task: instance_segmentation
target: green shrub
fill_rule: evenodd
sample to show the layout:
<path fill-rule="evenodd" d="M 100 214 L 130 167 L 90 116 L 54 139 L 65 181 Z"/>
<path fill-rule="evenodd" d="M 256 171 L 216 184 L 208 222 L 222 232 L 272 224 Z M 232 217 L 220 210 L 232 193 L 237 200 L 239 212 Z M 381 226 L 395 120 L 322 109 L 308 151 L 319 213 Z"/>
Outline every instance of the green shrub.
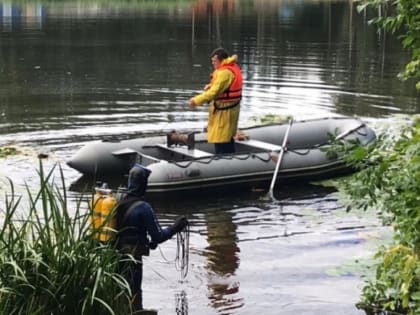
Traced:
<path fill-rule="evenodd" d="M 390 244 L 388 248 L 382 246 L 376 256 L 376 278 L 369 280 L 363 290 L 362 298 L 358 306 L 364 309 L 367 314 L 420 314 L 420 262 L 419 258 L 420 244 L 420 124 L 417 120 L 415 125 L 402 130 L 401 136 L 395 141 L 386 141 L 387 138 L 382 136 L 375 146 L 365 150 L 361 155 L 361 150 L 356 148 L 349 148 L 355 153 L 346 155 L 349 162 L 362 167 L 361 171 L 343 181 L 339 186 L 340 190 L 346 193 L 350 198 L 349 208 L 379 209 L 385 223 L 394 226 L 394 244 Z"/>

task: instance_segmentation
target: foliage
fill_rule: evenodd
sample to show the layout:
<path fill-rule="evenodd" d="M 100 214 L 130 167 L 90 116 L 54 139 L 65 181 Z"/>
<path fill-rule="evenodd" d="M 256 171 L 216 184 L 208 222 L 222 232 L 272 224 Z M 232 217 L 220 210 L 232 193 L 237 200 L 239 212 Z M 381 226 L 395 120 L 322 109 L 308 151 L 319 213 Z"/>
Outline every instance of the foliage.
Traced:
<path fill-rule="evenodd" d="M 363 289 L 363 300 L 358 305 L 359 308 L 365 309 L 374 314 L 385 310 L 390 314 L 419 314 L 420 308 L 419 304 L 420 298 L 420 263 L 418 255 L 412 248 L 398 244 L 388 248 L 382 247 L 375 256 L 382 262 L 377 267 L 375 281 L 370 281 Z"/>
<path fill-rule="evenodd" d="M 11 155 L 15 155 L 19 153 L 18 152 L 16 148 L 12 147 L 0 147 L 0 158 L 3 158 Z"/>
<path fill-rule="evenodd" d="M 40 162 L 40 190 L 36 193 L 31 193 L 30 188 L 26 188 L 29 201 L 29 209 L 22 209 L 22 196 L 17 197 L 11 179 L 10 184 L 11 192 L 5 197 L 3 220 L 0 224 L 0 314 L 130 314 L 130 292 L 128 284 L 119 273 L 120 254 L 113 246 L 98 243 L 92 235 L 88 218 L 90 213 L 82 214 L 79 200 L 73 215 L 69 213 L 62 170 L 60 170 L 63 193 L 57 185 L 51 183 L 53 170 L 45 174 Z"/>
<path fill-rule="evenodd" d="M 358 6 L 358 10 L 362 11 L 369 7 L 376 9 L 378 13 L 378 16 L 370 21 L 370 23 L 375 23 L 380 26 L 380 27 L 393 33 L 400 33 L 403 47 L 409 50 L 411 54 L 411 60 L 406 64 L 404 72 L 399 75 L 401 79 L 405 80 L 412 77 L 419 79 L 416 85 L 416 89 L 420 90 L 420 2 L 417 0 L 360 0 L 361 4 Z"/>
<path fill-rule="evenodd" d="M 351 150 L 354 154 L 346 154 L 347 161 L 356 166 L 362 167 L 361 171 L 340 183 L 340 189 L 350 196 L 351 203 L 348 209 L 361 208 L 365 209 L 372 208 L 380 209 L 385 223 L 393 224 L 395 244 L 388 248 L 382 247 L 376 255 L 377 263 L 376 278 L 368 282 L 363 290 L 362 302 L 358 306 L 365 309 L 367 314 L 420 314 L 420 262 L 419 257 L 420 247 L 420 123 L 418 120 L 414 125 L 402 130 L 400 138 L 396 141 L 388 141 L 386 136 L 381 136 L 374 147 L 361 149 L 357 146 L 348 148 L 341 144 L 343 150 Z"/>

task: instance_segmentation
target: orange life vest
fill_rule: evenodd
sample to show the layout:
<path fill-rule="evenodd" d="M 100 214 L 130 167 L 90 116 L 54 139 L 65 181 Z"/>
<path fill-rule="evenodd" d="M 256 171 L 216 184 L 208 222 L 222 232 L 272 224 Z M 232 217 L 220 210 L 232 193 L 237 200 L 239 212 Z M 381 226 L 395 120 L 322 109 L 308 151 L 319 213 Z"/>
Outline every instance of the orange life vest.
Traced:
<path fill-rule="evenodd" d="M 217 101 L 226 102 L 234 102 L 239 103 L 242 97 L 242 93 L 243 79 L 241 71 L 239 67 L 236 63 L 232 63 L 230 64 L 226 64 L 221 66 L 219 69 L 227 69 L 231 71 L 234 75 L 234 79 L 228 89 L 219 95 L 216 99 Z"/>

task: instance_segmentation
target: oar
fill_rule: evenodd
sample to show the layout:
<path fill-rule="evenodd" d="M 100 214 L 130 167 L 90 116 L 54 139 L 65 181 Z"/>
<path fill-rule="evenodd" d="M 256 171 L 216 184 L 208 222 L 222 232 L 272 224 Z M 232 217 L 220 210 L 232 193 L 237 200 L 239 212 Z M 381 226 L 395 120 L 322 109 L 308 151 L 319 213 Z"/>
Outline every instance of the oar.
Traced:
<path fill-rule="evenodd" d="M 280 151 L 280 154 L 278 158 L 273 176 L 271 182 L 269 192 L 272 199 L 274 199 L 274 196 L 273 191 L 278 173 L 283 158 L 284 152 L 286 148 L 287 143 L 290 130 L 293 122 L 293 118 L 291 118 L 288 125 L 283 141 Z"/>

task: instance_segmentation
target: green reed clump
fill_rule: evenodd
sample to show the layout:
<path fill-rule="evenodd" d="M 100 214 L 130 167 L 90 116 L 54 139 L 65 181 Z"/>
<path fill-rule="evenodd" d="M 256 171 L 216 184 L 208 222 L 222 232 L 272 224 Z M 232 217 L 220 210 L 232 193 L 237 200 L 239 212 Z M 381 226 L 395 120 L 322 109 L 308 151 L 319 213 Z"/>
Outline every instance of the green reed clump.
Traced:
<path fill-rule="evenodd" d="M 13 184 L 9 179 L 11 191 L 6 195 L 4 208 L 1 204 L 4 219 L 0 224 L 0 314 L 41 314 L 130 314 L 130 292 L 128 284 L 119 273 L 119 262 L 121 257 L 116 249 L 111 245 L 101 244 L 96 241 L 89 226 L 89 214 L 81 210 L 81 199 L 77 201 L 76 208 L 69 212 L 63 173 L 60 167 L 62 189 L 53 183 L 53 170 L 45 174 L 40 162 L 40 187 L 38 192 L 34 193 L 26 186 L 28 201 L 27 211 L 21 211 L 24 198 L 16 196 Z"/>

